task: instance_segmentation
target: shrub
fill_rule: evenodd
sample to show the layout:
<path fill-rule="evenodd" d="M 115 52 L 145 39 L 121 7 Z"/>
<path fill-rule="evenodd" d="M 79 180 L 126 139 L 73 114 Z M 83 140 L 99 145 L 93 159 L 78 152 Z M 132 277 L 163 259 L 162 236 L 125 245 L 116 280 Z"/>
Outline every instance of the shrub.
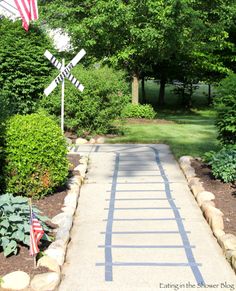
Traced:
<path fill-rule="evenodd" d="M 218 87 L 217 92 L 217 96 L 215 99 L 215 107 L 217 111 L 217 116 L 216 125 L 218 129 L 220 141 L 224 144 L 235 144 L 236 142 L 236 85 L 236 74 L 232 74 L 221 81 Z"/>
<path fill-rule="evenodd" d="M 120 114 L 122 109 L 129 99 L 129 87 L 125 80 L 125 76 L 123 72 L 114 70 L 108 67 L 90 68 L 86 69 L 80 66 L 74 68 L 73 73 L 84 86 L 85 88 L 82 93 L 69 81 L 66 82 L 65 91 L 65 126 L 67 130 L 76 131 L 80 134 L 87 133 L 107 133 L 113 130 L 113 122 Z M 41 104 L 49 113 L 60 117 L 60 89 L 53 94 L 43 98 Z"/>
<path fill-rule="evenodd" d="M 30 227 L 29 222 L 30 216 L 30 212 L 28 203 L 28 199 L 20 196 L 15 197 L 11 194 L 0 195 L 0 246 L 3 250 L 5 256 L 12 254 L 17 254 L 18 246 L 20 244 L 29 245 L 29 241 Z M 40 215 L 40 212 L 37 208 L 33 207 L 33 210 L 36 216 L 41 222 L 44 231 L 49 231 L 48 226 L 44 223 L 49 219 Z M 48 240 L 50 239 L 45 235 L 45 239 Z"/>
<path fill-rule="evenodd" d="M 0 99 L 4 99 L 4 103 L 9 111 L 13 114 L 18 113 L 23 114 L 35 112 L 40 98 L 41 98 L 43 91 L 53 69 L 49 61 L 44 56 L 45 49 L 53 49 L 49 39 L 43 31 L 35 25 L 31 26 L 30 30 L 27 32 L 23 29 L 21 21 L 16 21 L 14 22 L 0 17 Z"/>
<path fill-rule="evenodd" d="M 143 105 L 139 104 L 127 104 L 123 110 L 122 111 L 122 117 L 127 118 L 141 118 L 154 119 L 156 115 L 155 111 L 154 110 L 151 105 L 147 104 Z"/>
<path fill-rule="evenodd" d="M 212 172 L 215 178 L 218 178 L 225 182 L 232 182 L 236 181 L 236 147 L 235 145 L 233 146 L 228 146 L 221 149 L 220 151 L 216 152 L 213 151 L 206 153 L 204 159 L 207 163 L 207 164 L 211 166 L 212 170 Z"/>
<path fill-rule="evenodd" d="M 39 198 L 53 191 L 55 187 L 62 185 L 66 180 L 68 173 L 68 162 L 66 157 L 67 151 L 65 138 L 62 135 L 59 127 L 50 117 L 41 112 L 25 116 L 17 115 L 10 118 L 6 124 L 5 149 L 6 164 L 4 170 L 4 175 L 6 183 L 6 189 L 8 193 Z"/>

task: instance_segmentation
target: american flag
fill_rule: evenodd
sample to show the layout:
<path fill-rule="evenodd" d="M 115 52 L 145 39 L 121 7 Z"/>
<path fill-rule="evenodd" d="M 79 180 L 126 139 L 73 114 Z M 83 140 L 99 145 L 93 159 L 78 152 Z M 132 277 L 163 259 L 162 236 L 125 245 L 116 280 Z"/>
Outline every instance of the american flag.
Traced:
<path fill-rule="evenodd" d="M 29 24 L 30 20 L 36 20 L 38 19 L 38 15 L 37 0 L 14 0 L 16 6 L 19 12 L 22 19 L 22 24 L 25 30 L 28 31 L 29 27 Z"/>
<path fill-rule="evenodd" d="M 36 255 L 39 251 L 38 245 L 40 240 L 42 237 L 44 233 L 44 231 L 39 221 L 36 217 L 32 210 L 31 209 L 30 227 L 30 255 L 32 256 Z"/>

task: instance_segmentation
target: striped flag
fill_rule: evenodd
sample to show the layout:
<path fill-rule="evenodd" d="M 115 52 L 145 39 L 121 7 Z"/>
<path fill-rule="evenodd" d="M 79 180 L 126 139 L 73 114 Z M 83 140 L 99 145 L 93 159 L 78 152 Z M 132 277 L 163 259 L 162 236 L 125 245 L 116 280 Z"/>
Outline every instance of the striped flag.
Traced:
<path fill-rule="evenodd" d="M 38 19 L 38 15 L 37 0 L 14 0 L 16 6 L 19 12 L 22 19 L 22 24 L 25 30 L 28 31 L 29 27 L 29 24 L 30 20 L 36 20 Z"/>
<path fill-rule="evenodd" d="M 36 217 L 31 208 L 30 228 L 30 255 L 32 256 L 36 255 L 39 251 L 38 245 L 40 240 L 42 237 L 44 233 L 44 231 L 39 221 Z"/>

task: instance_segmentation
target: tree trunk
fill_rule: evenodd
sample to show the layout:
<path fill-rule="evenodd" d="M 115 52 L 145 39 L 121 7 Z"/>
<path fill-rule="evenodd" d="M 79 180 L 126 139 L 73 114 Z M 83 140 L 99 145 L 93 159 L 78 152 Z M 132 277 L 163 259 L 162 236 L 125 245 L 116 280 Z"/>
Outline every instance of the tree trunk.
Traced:
<path fill-rule="evenodd" d="M 145 79 L 146 78 L 142 77 L 142 84 L 141 82 L 142 86 L 142 101 L 145 105 L 146 102 L 146 98 L 145 87 Z"/>
<path fill-rule="evenodd" d="M 137 75 L 133 75 L 132 88 L 132 104 L 138 104 L 139 102 L 139 80 Z"/>
<path fill-rule="evenodd" d="M 212 103 L 211 89 L 211 84 L 208 84 L 208 105 L 211 105 Z"/>
<path fill-rule="evenodd" d="M 166 81 L 167 81 L 165 77 L 162 77 L 160 81 L 160 87 L 159 91 L 158 104 L 159 106 L 163 106 L 165 102 L 165 89 Z"/>

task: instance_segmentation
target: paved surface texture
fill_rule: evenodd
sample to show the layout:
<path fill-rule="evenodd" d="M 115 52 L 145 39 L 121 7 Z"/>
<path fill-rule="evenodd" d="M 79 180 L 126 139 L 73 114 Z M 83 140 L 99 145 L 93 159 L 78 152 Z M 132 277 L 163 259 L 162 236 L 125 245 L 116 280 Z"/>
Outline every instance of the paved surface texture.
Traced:
<path fill-rule="evenodd" d="M 225 258 L 202 215 L 189 189 L 186 181 L 177 163 L 170 152 L 169 147 L 165 145 L 130 145 L 84 145 L 70 150 L 75 153 L 88 154 L 90 158 L 90 163 L 86 182 L 82 189 L 72 231 L 72 237 L 68 250 L 66 262 L 63 268 L 63 279 L 59 288 L 60 291 L 108 291 L 191 290 L 236 290 L 236 279 L 235 275 Z"/>

